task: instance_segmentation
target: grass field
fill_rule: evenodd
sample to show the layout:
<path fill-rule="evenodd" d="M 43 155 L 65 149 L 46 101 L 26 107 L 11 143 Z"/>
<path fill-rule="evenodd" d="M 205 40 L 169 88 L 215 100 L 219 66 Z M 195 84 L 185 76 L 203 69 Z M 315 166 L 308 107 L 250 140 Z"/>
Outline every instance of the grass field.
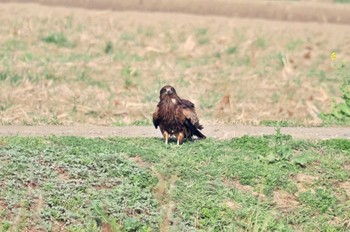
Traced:
<path fill-rule="evenodd" d="M 229 18 L 214 16 L 197 16 L 181 14 L 156 13 L 117 12 L 48 7 L 30 4 L 2 4 L 0 44 L 0 123 L 15 125 L 56 124 L 73 125 L 85 123 L 103 125 L 150 124 L 151 115 L 158 100 L 159 90 L 164 84 L 173 84 L 180 96 L 191 100 L 196 104 L 198 113 L 204 123 L 233 123 L 256 124 L 266 121 L 281 120 L 300 125 L 320 124 L 319 113 L 331 111 L 332 100 L 340 101 L 341 94 L 339 86 L 344 77 L 337 75 L 337 71 L 343 63 L 347 73 L 350 59 L 348 37 L 350 30 L 347 25 L 286 22 L 268 20 Z M 330 55 L 336 51 L 336 59 L 332 62 Z"/>
<path fill-rule="evenodd" d="M 0 141 L 0 219 L 1 231 L 160 231 L 348 231 L 350 227 L 350 184 L 349 180 L 350 162 L 350 140 L 300 141 L 281 134 L 277 131 L 274 136 L 236 138 L 231 140 L 209 140 L 185 143 L 182 147 L 172 143 L 167 146 L 159 139 L 126 139 L 120 138 L 90 139 L 75 137 L 54 137 L 39 138 L 3 137 Z"/>

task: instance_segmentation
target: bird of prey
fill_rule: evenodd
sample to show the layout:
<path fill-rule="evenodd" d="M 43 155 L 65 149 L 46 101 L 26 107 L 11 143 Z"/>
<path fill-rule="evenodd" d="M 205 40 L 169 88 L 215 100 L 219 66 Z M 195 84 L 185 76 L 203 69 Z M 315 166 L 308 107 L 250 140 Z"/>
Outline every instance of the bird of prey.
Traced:
<path fill-rule="evenodd" d="M 162 134 L 165 140 L 165 143 L 168 144 L 169 137 L 174 136 L 176 137 L 178 146 L 182 144 L 185 138 L 190 139 L 194 135 L 201 139 L 207 138 L 199 131 L 204 128 L 200 124 L 196 113 L 194 104 L 190 101 L 185 99 L 181 99 L 177 94 L 175 88 L 169 85 L 163 86 L 160 91 L 160 100 L 154 113 L 153 114 L 153 123 L 156 129 L 159 127 Z"/>

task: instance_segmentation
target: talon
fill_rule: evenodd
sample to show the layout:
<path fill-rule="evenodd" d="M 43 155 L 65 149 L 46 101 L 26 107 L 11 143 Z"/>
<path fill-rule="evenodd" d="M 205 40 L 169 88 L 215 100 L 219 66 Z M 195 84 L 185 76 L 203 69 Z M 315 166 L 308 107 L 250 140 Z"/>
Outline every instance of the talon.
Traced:
<path fill-rule="evenodd" d="M 184 133 L 182 132 L 180 132 L 177 137 L 177 145 L 182 145 L 183 143 L 184 137 Z"/>

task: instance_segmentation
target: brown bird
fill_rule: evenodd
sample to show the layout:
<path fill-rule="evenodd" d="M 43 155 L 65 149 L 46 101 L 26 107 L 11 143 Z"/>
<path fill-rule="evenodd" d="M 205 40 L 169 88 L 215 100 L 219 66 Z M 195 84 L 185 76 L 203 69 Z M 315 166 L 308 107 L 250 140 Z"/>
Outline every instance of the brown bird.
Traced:
<path fill-rule="evenodd" d="M 157 130 L 158 125 L 167 145 L 170 136 L 175 136 L 177 140 L 177 144 L 180 145 L 182 144 L 184 139 L 190 139 L 194 135 L 201 139 L 207 138 L 199 130 L 203 129 L 203 126 L 199 124 L 199 121 L 195 111 L 195 105 L 190 101 L 185 99 L 181 99 L 177 94 L 175 89 L 169 85 L 165 85 L 160 91 L 160 100 L 157 106 L 156 110 L 153 114 L 153 124 Z"/>

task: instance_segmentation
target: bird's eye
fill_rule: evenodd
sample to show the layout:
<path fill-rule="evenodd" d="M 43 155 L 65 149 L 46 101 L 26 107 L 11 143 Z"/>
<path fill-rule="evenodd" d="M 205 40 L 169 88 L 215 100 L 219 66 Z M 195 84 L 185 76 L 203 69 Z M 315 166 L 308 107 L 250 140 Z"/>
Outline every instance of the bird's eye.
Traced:
<path fill-rule="evenodd" d="M 172 86 L 171 91 L 174 92 L 175 92 L 175 90 Z"/>
<path fill-rule="evenodd" d="M 161 95 L 163 93 L 167 90 L 163 88 L 162 88 L 160 92 Z"/>

